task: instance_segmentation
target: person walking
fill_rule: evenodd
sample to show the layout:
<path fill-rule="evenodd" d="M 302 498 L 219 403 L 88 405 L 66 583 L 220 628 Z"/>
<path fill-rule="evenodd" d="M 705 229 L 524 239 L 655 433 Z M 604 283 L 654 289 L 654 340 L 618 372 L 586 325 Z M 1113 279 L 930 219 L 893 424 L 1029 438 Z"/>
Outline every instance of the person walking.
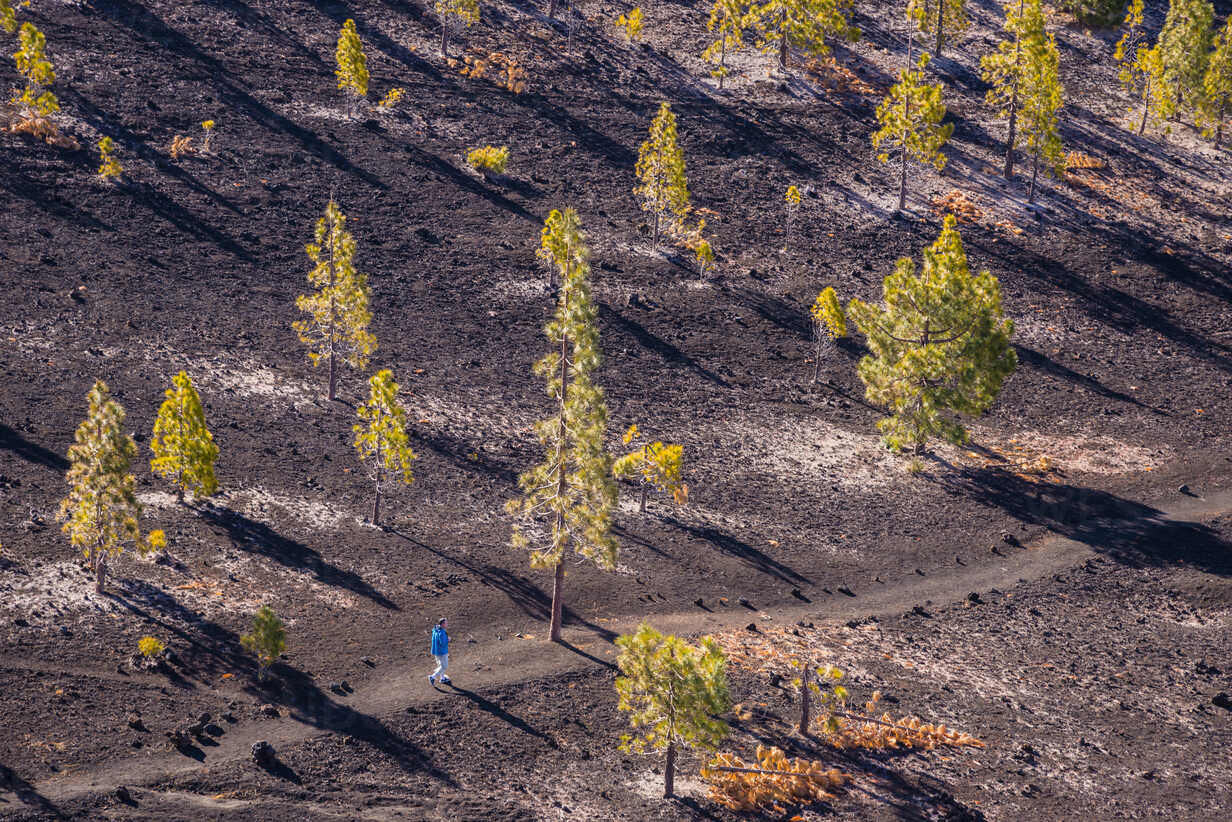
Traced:
<path fill-rule="evenodd" d="M 451 684 L 451 680 L 446 674 L 448 667 L 448 658 L 449 636 L 447 632 L 447 618 L 441 618 L 433 629 L 431 637 L 431 644 L 430 651 L 437 661 L 437 666 L 434 672 L 428 677 L 431 684 L 435 686 L 438 676 L 442 683 L 447 685 Z"/>

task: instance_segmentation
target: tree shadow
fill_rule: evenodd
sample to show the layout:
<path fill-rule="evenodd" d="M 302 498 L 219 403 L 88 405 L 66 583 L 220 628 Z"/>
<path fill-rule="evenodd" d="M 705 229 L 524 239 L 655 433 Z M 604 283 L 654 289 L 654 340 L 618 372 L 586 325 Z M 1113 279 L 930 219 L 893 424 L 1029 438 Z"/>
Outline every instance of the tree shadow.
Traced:
<path fill-rule="evenodd" d="M 686 523 L 670 515 L 662 518 L 665 522 L 687 533 L 693 537 L 708 542 L 724 554 L 738 558 L 758 571 L 785 582 L 812 584 L 812 580 L 750 545 L 711 526 L 697 526 Z"/>
<path fill-rule="evenodd" d="M 29 440 L 7 425 L 0 423 L 0 450 L 6 450 L 11 452 L 16 456 L 27 461 L 60 472 L 68 471 L 69 465 L 67 458 Z"/>
<path fill-rule="evenodd" d="M 257 764 L 262 770 L 274 777 L 298 785 L 303 784 L 299 775 L 279 758 L 276 753 L 271 758 L 264 762 Z"/>
<path fill-rule="evenodd" d="M 16 797 L 17 802 L 55 819 L 64 819 L 69 818 L 56 805 L 37 791 L 32 784 L 28 782 L 10 768 L 0 763 L 0 791 L 8 790 Z M 3 811 L 8 803 L 1 791 L 0 794 L 0 811 Z"/>
<path fill-rule="evenodd" d="M 611 662 L 594 655 L 567 641 L 562 638 L 557 644 L 575 654 L 585 658 L 595 664 L 612 672 L 618 672 L 618 666 Z"/>
<path fill-rule="evenodd" d="M 651 332 L 635 320 L 624 316 L 605 304 L 599 303 L 599 315 L 614 322 L 622 331 L 631 336 L 641 345 L 657 354 L 667 362 L 673 362 L 683 364 L 711 383 L 726 388 L 731 387 L 722 377 L 707 369 L 675 346 Z"/>
<path fill-rule="evenodd" d="M 1021 365 L 1026 364 L 1044 373 L 1069 381 L 1105 398 L 1127 403 L 1163 416 L 1172 416 L 1166 411 L 1143 403 L 1134 397 L 1109 388 L 1093 377 L 1078 373 L 1040 352 L 1020 344 L 1014 344 Z"/>
<path fill-rule="evenodd" d="M 555 740 L 543 732 L 531 726 L 524 720 L 510 713 L 498 704 L 474 692 L 454 684 L 446 685 L 452 692 L 469 700 L 479 709 L 497 718 L 524 733 L 539 739 L 555 750 L 558 746 Z"/>
<path fill-rule="evenodd" d="M 15 166 L 5 163 L 6 170 L 4 187 L 13 195 L 22 198 L 49 216 L 71 223 L 81 228 L 112 231 L 112 226 L 81 209 L 78 205 L 67 202 L 57 196 L 57 186 L 54 181 L 50 184 L 46 184 L 18 171 Z"/>
<path fill-rule="evenodd" d="M 345 589 L 370 600 L 383 608 L 396 611 L 400 610 L 397 605 L 355 573 L 343 570 L 329 563 L 315 550 L 297 541 L 282 536 L 266 524 L 253 520 L 231 509 L 206 502 L 197 509 L 205 523 L 223 528 L 227 536 L 238 548 L 270 558 L 287 567 L 312 572 L 317 580 L 325 584 Z"/>

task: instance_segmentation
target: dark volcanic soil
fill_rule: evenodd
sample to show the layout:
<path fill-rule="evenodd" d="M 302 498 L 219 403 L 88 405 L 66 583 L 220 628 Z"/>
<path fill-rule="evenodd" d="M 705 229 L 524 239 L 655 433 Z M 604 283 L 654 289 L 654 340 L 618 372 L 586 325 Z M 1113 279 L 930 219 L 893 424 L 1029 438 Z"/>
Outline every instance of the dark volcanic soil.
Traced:
<path fill-rule="evenodd" d="M 862 818 L 1216 818 L 1227 804 L 1229 713 L 1210 700 L 1230 690 L 1228 525 L 1200 526 L 1225 511 L 1231 358 L 1229 160 L 1180 124 L 1168 139 L 1129 133 L 1109 56 L 1117 35 L 1060 23 L 1067 148 L 1102 160 L 1106 167 L 1043 185 L 1039 210 L 1025 208 L 1026 184 L 997 177 L 1004 123 L 990 121 L 976 67 L 1000 23 L 994 4 L 970 3 L 975 26 L 938 62 L 955 128 L 946 171 L 913 174 L 911 215 L 894 217 L 895 182 L 869 149 L 875 105 L 900 60 L 898 18 L 860 2 L 861 44 L 836 47 L 837 60 L 879 94 L 827 89 L 814 73 L 766 79 L 767 58 L 740 56 L 748 73 L 718 94 L 699 63 L 707 11 L 699 3 L 646 3 L 646 43 L 629 46 L 609 24 L 618 7 L 588 2 L 572 50 L 532 5 L 491 2 L 466 47 L 511 55 L 527 72 L 521 95 L 461 74 L 437 55 L 435 25 L 420 5 L 399 3 L 94 2 L 37 4 L 21 13 L 46 32 L 66 129 L 88 147 L 110 134 L 127 175 L 120 185 L 99 181 L 94 151 L 65 151 L 0 132 L 0 332 L 0 814 L 20 817 L 342 819 L 727 818 L 686 775 L 682 803 L 662 803 L 652 763 L 618 756 L 610 638 L 645 617 L 685 633 L 804 621 L 861 690 L 893 694 L 895 711 L 942 719 L 985 740 L 987 750 L 835 760 L 858 780 L 827 812 Z M 548 407 L 531 369 L 553 301 L 534 253 L 546 212 L 575 205 L 590 235 L 614 448 L 628 423 L 685 447 L 689 505 L 655 500 L 643 515 L 628 488 L 616 524 L 623 558 L 616 574 L 571 564 L 567 581 L 571 650 L 543 646 L 550 581 L 510 548 L 503 504 L 539 453 L 530 426 Z M 958 188 L 982 213 L 962 229 L 971 264 L 1000 277 L 1021 365 L 968 448 L 935 447 L 918 476 L 881 448 L 854 369 L 863 346 L 847 340 L 812 385 L 807 307 L 821 287 L 872 299 L 896 259 L 932 242 L 940 224 L 930 200 Z M 181 368 L 197 382 L 219 447 L 220 497 L 185 508 L 139 463 L 145 527 L 166 529 L 171 561 L 118 560 L 107 597 L 97 596 L 54 522 L 68 448 L 93 379 L 108 380 L 144 450 L 163 389 Z M 341 402 L 330 404 L 290 327 L 308 266 L 303 248 L 332 188 L 346 213 L 371 284 L 377 366 L 394 369 L 414 423 L 415 484 L 390 505 L 386 530 L 362 524 L 370 499 L 349 441 L 364 374 L 344 372 Z M 700 277 L 685 254 L 654 254 L 631 192 L 637 147 L 661 98 L 676 109 L 695 206 L 711 210 L 719 271 Z M 397 85 L 408 93 L 393 113 L 349 116 L 332 78 L 335 31 L 353 17 L 366 46 L 375 98 Z M 747 756 L 756 738 L 787 746 L 789 707 L 764 674 L 734 673 L 735 699 L 760 708 L 729 745 Z M 291 641 L 274 689 L 259 689 L 237 638 L 262 602 L 287 619 Z M 438 697 L 424 681 L 427 626 L 450 615 L 464 691 Z M 487 182 L 464 168 L 465 150 L 487 143 L 511 147 L 509 178 Z M 164 735 L 207 712 L 218 730 L 187 756 L 165 750 Z M 146 633 L 166 641 L 176 660 L 163 671 L 135 672 L 127 661 Z M 807 194 L 793 249 L 783 253 L 782 190 L 794 182 Z M 217 121 L 214 155 L 169 158 L 170 141 Z M 243 757 L 256 738 L 275 741 L 281 766 L 261 772 Z"/>

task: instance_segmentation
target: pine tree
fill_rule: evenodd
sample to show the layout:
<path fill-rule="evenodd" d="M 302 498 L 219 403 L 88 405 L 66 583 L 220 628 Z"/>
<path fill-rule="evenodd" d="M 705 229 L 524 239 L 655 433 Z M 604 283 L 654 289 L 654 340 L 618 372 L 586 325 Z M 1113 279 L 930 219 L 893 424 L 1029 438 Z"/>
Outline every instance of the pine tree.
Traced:
<path fill-rule="evenodd" d="M 115 144 L 111 137 L 105 136 L 98 141 L 98 147 L 100 155 L 100 165 L 98 169 L 99 175 L 105 179 L 115 180 L 123 175 L 123 167 L 115 156 Z"/>
<path fill-rule="evenodd" d="M 800 48 L 815 56 L 823 56 L 829 53 L 826 37 L 843 36 L 851 40 L 859 39 L 859 31 L 848 24 L 845 12 L 851 8 L 853 0 L 752 0 L 745 18 L 744 29 L 754 29 L 758 36 L 757 47 L 764 52 L 777 51 L 779 68 L 786 70 L 790 47 Z"/>
<path fill-rule="evenodd" d="M 999 283 L 987 270 L 972 277 L 953 215 L 947 215 L 939 238 L 924 254 L 923 269 L 917 277 L 915 260 L 903 257 L 883 283 L 884 305 L 870 305 L 853 298 L 847 312 L 865 337 L 872 353 L 862 359 L 857 369 L 870 402 L 887 407 L 891 415 L 877 423 L 888 445 L 896 451 L 912 445 L 919 454 L 930 436 L 938 434 L 952 443 L 965 443 L 968 434 L 955 414 L 981 415 L 994 403 L 1003 382 L 1016 368 L 1017 358 L 1009 342 L 1014 325 L 1002 316 Z"/>
<path fill-rule="evenodd" d="M 1040 0 L 1007 0 L 1004 7 L 1006 20 L 1004 26 L 1006 38 L 999 42 L 996 52 L 981 58 L 982 78 L 992 86 L 986 94 L 987 103 L 996 110 L 998 115 L 1008 119 L 1004 175 L 1007 180 L 1012 178 L 1016 147 L 1019 140 L 1017 132 L 1018 118 L 1024 75 L 1026 71 L 1025 54 L 1030 45 L 1026 42 L 1044 38 L 1044 21 Z"/>
<path fill-rule="evenodd" d="M 1163 78 L 1179 108 L 1192 109 L 1199 105 L 1204 95 L 1203 83 L 1211 50 L 1214 9 L 1209 0 L 1172 0 L 1157 42 L 1163 64 Z"/>
<path fill-rule="evenodd" d="M 707 25 L 708 30 L 717 38 L 707 47 L 702 56 L 705 61 L 716 66 L 710 73 L 719 80 L 719 90 L 723 88 L 724 81 L 729 72 L 726 63 L 726 58 L 729 51 L 735 52 L 744 46 L 743 39 L 745 13 L 749 0 L 715 0 Z"/>
<path fill-rule="evenodd" d="M 29 22 L 22 24 L 19 33 L 20 48 L 14 55 L 17 70 L 26 78 L 26 85 L 20 94 L 16 94 L 10 102 L 23 109 L 27 117 L 46 117 L 60 109 L 56 96 L 46 88 L 56 81 L 53 65 L 45 54 L 46 41 L 44 34 Z"/>
<path fill-rule="evenodd" d="M 666 444 L 657 441 L 648 443 L 613 461 L 613 476 L 617 478 L 635 477 L 639 480 L 640 488 L 639 512 L 645 512 L 649 490 L 654 488 L 671 495 L 676 503 L 683 505 L 688 499 L 688 487 L 682 480 L 683 447 L 678 444 Z M 625 433 L 621 441 L 628 446 L 638 435 L 638 426 L 634 423 Z"/>
<path fill-rule="evenodd" d="M 676 119 L 668 102 L 662 102 L 649 130 L 649 138 L 641 145 L 635 171 L 639 184 L 633 189 L 644 211 L 651 215 L 653 220 L 652 248 L 656 249 L 662 219 L 677 224 L 686 216 L 690 208 L 683 152 L 678 144 Z"/>
<path fill-rule="evenodd" d="M 96 592 L 103 593 L 108 556 L 119 556 L 127 542 L 140 546 L 139 517 L 141 513 L 135 490 L 135 479 L 129 468 L 137 450 L 133 439 L 122 430 L 126 415 L 120 404 L 111 399 L 106 383 L 99 379 L 88 393 L 88 415 L 76 430 L 75 443 L 68 451 L 70 466 L 67 476 L 71 491 L 61 504 L 58 516 L 72 545 L 81 549 L 96 575 Z"/>
<path fill-rule="evenodd" d="M 618 547 L 609 532 L 617 493 L 611 474 L 612 457 L 603 446 L 608 417 L 603 392 L 590 379 L 600 362 L 597 311 L 590 295 L 588 252 L 579 219 L 572 208 L 562 213 L 555 210 L 547 217 L 541 240 L 541 252 L 552 260 L 560 276 L 557 311 L 544 330 L 552 347 L 549 353 L 535 364 L 534 372 L 546 380 L 548 395 L 559 409 L 553 416 L 538 423 L 535 430 L 545 450 L 545 461 L 518 478 L 524 497 L 510 501 L 507 511 L 517 517 L 512 542 L 515 548 L 529 549 L 532 567 L 554 568 L 550 639 L 559 642 L 563 610 L 564 561 L 568 547 L 605 570 L 615 567 Z"/>
<path fill-rule="evenodd" d="M 336 47 L 336 67 L 337 87 L 348 94 L 348 113 L 353 115 L 353 104 L 356 99 L 366 99 L 368 93 L 369 73 L 366 66 L 366 56 L 353 19 L 347 19 L 341 28 Z"/>
<path fill-rule="evenodd" d="M 953 124 L 941 125 L 947 109 L 942 102 L 942 84 L 931 85 L 925 84 L 925 70 L 929 61 L 929 54 L 925 53 L 920 55 L 916 70 L 905 68 L 899 72 L 899 79 L 876 109 L 877 119 L 881 127 L 872 137 L 873 149 L 879 149 L 884 144 L 899 151 L 900 161 L 899 211 L 904 211 L 906 204 L 908 158 L 924 164 L 930 164 L 939 170 L 945 167 L 946 158 L 941 149 L 953 132 Z M 887 151 L 877 155 L 881 162 L 888 163 L 891 157 Z M 910 47 L 907 54 L 910 67 Z"/>
<path fill-rule="evenodd" d="M 847 336 L 847 328 L 845 315 L 838 301 L 834 287 L 827 287 L 821 291 L 810 309 L 815 345 L 814 369 L 813 382 L 818 382 L 821 361 L 825 352 L 833 349 L 836 340 Z"/>
<path fill-rule="evenodd" d="M 1055 177 L 1064 172 L 1065 158 L 1059 135 L 1058 115 L 1063 103 L 1063 92 L 1059 76 L 1059 56 L 1054 35 L 1046 33 L 1041 37 L 1032 37 L 1025 43 L 1020 116 L 1023 140 L 1032 159 L 1032 176 L 1028 201 L 1034 202 L 1039 171 L 1042 160 L 1046 170 Z"/>
<path fill-rule="evenodd" d="M 441 49 L 442 55 L 448 57 L 448 44 L 451 31 L 468 28 L 479 21 L 480 15 L 478 0 L 435 0 L 435 10 L 441 26 Z M 554 0 L 552 12 L 554 14 Z"/>
<path fill-rule="evenodd" d="M 629 712 L 631 725 L 636 734 L 621 735 L 620 749 L 626 752 L 666 751 L 664 794 L 668 799 L 674 795 L 675 764 L 678 747 L 714 750 L 728 733 L 728 726 L 719 716 L 731 709 L 727 675 L 727 660 L 717 643 L 710 637 L 703 637 L 695 647 L 675 636 L 662 634 L 643 622 L 635 634 L 620 636 L 615 642 L 622 650 L 616 661 L 621 674 L 616 680 L 619 710 Z"/>
<path fill-rule="evenodd" d="M 382 494 L 388 480 L 395 479 L 409 485 L 413 482 L 411 463 L 417 457 L 410 446 L 406 429 L 405 412 L 396 399 L 400 388 L 387 368 L 369 379 L 370 397 L 366 404 L 360 407 L 357 412 L 362 423 L 352 426 L 355 436 L 354 445 L 374 482 L 374 499 L 371 519 L 372 525 L 378 525 Z"/>
<path fill-rule="evenodd" d="M 1199 112 L 1199 122 L 1206 136 L 1214 136 L 1216 147 L 1221 147 L 1225 118 L 1232 106 L 1232 14 L 1230 14 L 1215 40 L 1209 59 L 1203 85 L 1204 94 Z"/>
<path fill-rule="evenodd" d="M 802 201 L 801 193 L 795 185 L 789 185 L 785 193 L 785 229 L 786 249 L 791 249 L 796 218 L 800 210 Z"/>
<path fill-rule="evenodd" d="M 258 681 L 264 681 L 271 666 L 286 649 L 286 634 L 284 624 L 269 606 L 263 605 L 254 616 L 251 633 L 241 636 L 241 644 L 256 656 L 258 664 Z"/>
<path fill-rule="evenodd" d="M 154 456 L 150 465 L 152 473 L 174 481 L 178 500 L 182 502 L 186 491 L 191 491 L 197 499 L 210 496 L 218 490 L 214 469 L 218 449 L 207 426 L 201 400 L 191 380 L 182 370 L 173 380 L 173 387 L 165 391 L 165 398 L 155 421 L 151 446 Z"/>
<path fill-rule="evenodd" d="M 11 34 L 17 32 L 16 17 L 15 12 L 11 4 L 11 0 L 0 0 L 0 28 Z"/>
<path fill-rule="evenodd" d="M 317 223 L 314 242 L 306 246 L 306 252 L 315 266 L 308 274 L 308 282 L 320 291 L 296 297 L 297 308 L 311 316 L 292 324 L 302 342 L 311 347 L 307 355 L 315 367 L 324 357 L 329 365 L 328 400 L 336 399 L 336 359 L 355 368 L 364 368 L 376 347 L 376 339 L 367 331 L 371 316 L 368 306 L 370 293 L 365 275 L 353 267 L 355 247 L 353 237 L 345 227 L 345 217 L 332 199 L 323 217 Z"/>
<path fill-rule="evenodd" d="M 1118 64 L 1118 77 L 1127 94 L 1140 100 L 1143 109 L 1137 133 L 1142 136 L 1152 114 L 1157 125 L 1162 124 L 1176 112 L 1176 102 L 1164 78 L 1163 61 L 1157 44 L 1154 48 L 1147 46 L 1148 40 L 1143 24 L 1143 0 L 1130 0 L 1123 23 L 1124 31 L 1114 51 L 1114 57 Z"/>
<path fill-rule="evenodd" d="M 942 56 L 944 44 L 951 41 L 969 27 L 969 21 L 966 14 L 965 0 L 908 0 L 908 14 L 922 33 L 935 33 L 934 53 L 937 58 Z"/>

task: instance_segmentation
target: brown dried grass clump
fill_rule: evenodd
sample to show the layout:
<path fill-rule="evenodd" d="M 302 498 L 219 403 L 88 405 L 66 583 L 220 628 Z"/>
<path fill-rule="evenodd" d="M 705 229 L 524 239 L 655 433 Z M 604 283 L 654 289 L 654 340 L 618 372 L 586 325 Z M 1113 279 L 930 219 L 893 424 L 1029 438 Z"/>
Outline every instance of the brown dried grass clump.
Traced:
<path fill-rule="evenodd" d="M 942 196 L 934 197 L 931 202 L 931 208 L 934 214 L 939 217 L 949 214 L 953 214 L 959 223 L 974 223 L 984 216 L 984 212 L 962 191 L 955 189 Z"/>
<path fill-rule="evenodd" d="M 169 151 L 170 156 L 174 159 L 178 159 L 182 156 L 196 154 L 196 149 L 193 145 L 193 138 L 180 135 L 175 135 L 170 146 Z"/>
<path fill-rule="evenodd" d="M 841 787 L 849 778 L 835 768 L 826 768 L 819 762 L 799 758 L 790 759 L 778 748 L 758 745 L 755 762 L 746 762 L 734 754 L 720 753 L 706 766 L 701 769 L 701 777 L 709 783 L 708 798 L 720 805 L 741 812 L 767 810 L 782 814 L 785 806 L 806 804 L 834 798 L 833 789 Z"/>
<path fill-rule="evenodd" d="M 837 92 L 869 96 L 879 96 L 877 90 L 850 69 L 839 63 L 831 54 L 820 58 L 811 58 L 804 65 L 805 72 L 811 76 L 813 80 L 828 90 Z"/>
<path fill-rule="evenodd" d="M 80 148 L 80 144 L 70 136 L 62 134 L 57 126 L 50 119 L 43 117 L 27 117 L 10 122 L 7 129 L 11 133 L 17 134 L 27 139 L 40 140 L 50 145 L 67 150 L 76 150 Z"/>
<path fill-rule="evenodd" d="M 515 58 L 502 52 L 478 53 L 473 52 L 464 56 L 461 61 L 450 58 L 447 65 L 458 70 L 461 75 L 473 79 L 487 79 L 495 85 L 515 94 L 522 93 L 526 88 L 525 78 L 526 74 Z"/>

